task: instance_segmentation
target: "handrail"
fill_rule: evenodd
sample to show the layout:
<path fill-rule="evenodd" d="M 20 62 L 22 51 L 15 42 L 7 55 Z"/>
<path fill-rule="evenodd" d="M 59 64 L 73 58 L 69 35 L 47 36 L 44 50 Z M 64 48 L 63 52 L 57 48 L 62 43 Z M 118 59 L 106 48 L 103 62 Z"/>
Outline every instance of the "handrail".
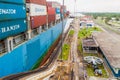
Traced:
<path fill-rule="evenodd" d="M 0 55 L 5 53 L 9 50 L 7 48 L 4 48 L 0 49 Z"/>

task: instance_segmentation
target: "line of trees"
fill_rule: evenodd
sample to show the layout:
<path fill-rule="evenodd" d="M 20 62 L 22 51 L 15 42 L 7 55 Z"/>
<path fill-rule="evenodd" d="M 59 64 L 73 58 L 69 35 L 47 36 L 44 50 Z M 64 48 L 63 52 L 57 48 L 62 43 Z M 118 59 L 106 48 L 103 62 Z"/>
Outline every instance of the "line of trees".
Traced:
<path fill-rule="evenodd" d="M 120 19 L 120 13 L 83 13 L 87 15 L 93 16 L 94 20 L 95 19 L 99 16 L 99 17 L 103 17 L 110 18 L 115 17 L 117 21 L 118 20 Z"/>
<path fill-rule="evenodd" d="M 113 18 L 115 18 L 117 22 L 118 21 L 120 20 L 120 13 L 85 13 L 83 14 L 91 16 L 95 19 L 98 19 L 96 18 L 101 17 L 101 19 L 105 19 L 105 23 L 108 24 L 109 21 Z"/>

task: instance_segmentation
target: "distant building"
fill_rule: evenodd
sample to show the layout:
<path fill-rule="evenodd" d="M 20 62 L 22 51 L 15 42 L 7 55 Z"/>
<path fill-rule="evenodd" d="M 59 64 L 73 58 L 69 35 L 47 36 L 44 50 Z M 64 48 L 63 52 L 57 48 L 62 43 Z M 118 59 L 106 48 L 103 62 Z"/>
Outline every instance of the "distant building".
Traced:
<path fill-rule="evenodd" d="M 94 27 L 95 25 L 93 21 L 86 21 L 86 26 L 89 27 Z"/>
<path fill-rule="evenodd" d="M 86 53 L 97 53 L 98 45 L 95 40 L 91 37 L 92 38 L 86 38 L 82 40 L 82 44 L 83 52 Z"/>
<path fill-rule="evenodd" d="M 95 25 L 96 24 L 92 21 L 88 21 L 82 20 L 84 21 L 80 21 L 80 28 L 82 28 L 86 27 L 86 28 L 90 27 L 94 27 Z"/>
<path fill-rule="evenodd" d="M 82 28 L 86 27 L 86 28 L 90 27 L 94 27 L 95 24 L 94 23 L 91 16 L 84 16 L 80 18 L 80 28 Z"/>

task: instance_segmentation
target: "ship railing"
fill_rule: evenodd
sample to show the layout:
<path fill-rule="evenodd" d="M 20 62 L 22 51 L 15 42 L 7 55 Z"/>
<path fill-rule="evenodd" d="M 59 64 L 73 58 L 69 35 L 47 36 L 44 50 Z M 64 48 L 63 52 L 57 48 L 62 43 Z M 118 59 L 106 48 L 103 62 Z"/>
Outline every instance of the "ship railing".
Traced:
<path fill-rule="evenodd" d="M 0 50 L 0 55 L 1 55 L 7 52 L 9 50 L 7 48 L 3 48 L 1 49 Z"/>
<path fill-rule="evenodd" d="M 13 38 L 13 47 L 15 47 L 21 44 L 27 40 L 25 34 L 20 34 L 22 35 L 19 35 Z"/>
<path fill-rule="evenodd" d="M 32 31 L 31 34 L 32 32 L 31 36 L 32 38 L 39 34 L 37 27 L 36 29 L 32 30 Z"/>
<path fill-rule="evenodd" d="M 96 50 L 83 50 L 84 53 L 98 53 L 98 51 Z"/>

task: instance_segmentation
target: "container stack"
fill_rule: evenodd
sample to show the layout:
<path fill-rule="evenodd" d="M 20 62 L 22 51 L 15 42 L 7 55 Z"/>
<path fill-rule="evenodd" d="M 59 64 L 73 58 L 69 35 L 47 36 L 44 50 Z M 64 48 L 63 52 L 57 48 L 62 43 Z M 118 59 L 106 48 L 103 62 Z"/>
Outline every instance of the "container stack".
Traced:
<path fill-rule="evenodd" d="M 67 12 L 66 6 L 64 5 L 65 6 L 61 5 L 61 10 L 60 8 L 61 15 L 61 19 L 62 17 L 66 18 L 67 16 L 66 12 Z M 64 11 L 64 12 L 63 13 L 63 11 Z"/>
<path fill-rule="evenodd" d="M 56 20 L 60 20 L 60 8 L 56 8 Z"/>
<path fill-rule="evenodd" d="M 49 7 L 47 8 L 48 12 L 48 23 L 54 23 L 55 21 L 55 8 Z"/>
<path fill-rule="evenodd" d="M 0 0 L 0 40 L 5 39 L 8 37 L 16 35 L 26 31 L 27 30 L 26 19 L 26 11 L 25 4 L 25 0 Z"/>
<path fill-rule="evenodd" d="M 30 17 L 29 21 L 30 19 L 30 28 L 32 29 L 39 28 L 41 26 L 46 25 L 47 21 L 47 11 L 46 4 L 46 0 L 26 0 L 27 4 L 26 3 L 27 7 L 28 17 Z"/>
<path fill-rule="evenodd" d="M 61 6 L 60 3 L 56 2 L 52 2 L 52 5 L 51 5 L 54 9 L 55 7 L 56 15 L 56 21 L 60 20 L 60 10 Z"/>
<path fill-rule="evenodd" d="M 48 24 L 55 23 L 56 17 L 56 10 L 53 6 L 53 2 L 47 2 L 47 6 L 48 18 Z"/>

